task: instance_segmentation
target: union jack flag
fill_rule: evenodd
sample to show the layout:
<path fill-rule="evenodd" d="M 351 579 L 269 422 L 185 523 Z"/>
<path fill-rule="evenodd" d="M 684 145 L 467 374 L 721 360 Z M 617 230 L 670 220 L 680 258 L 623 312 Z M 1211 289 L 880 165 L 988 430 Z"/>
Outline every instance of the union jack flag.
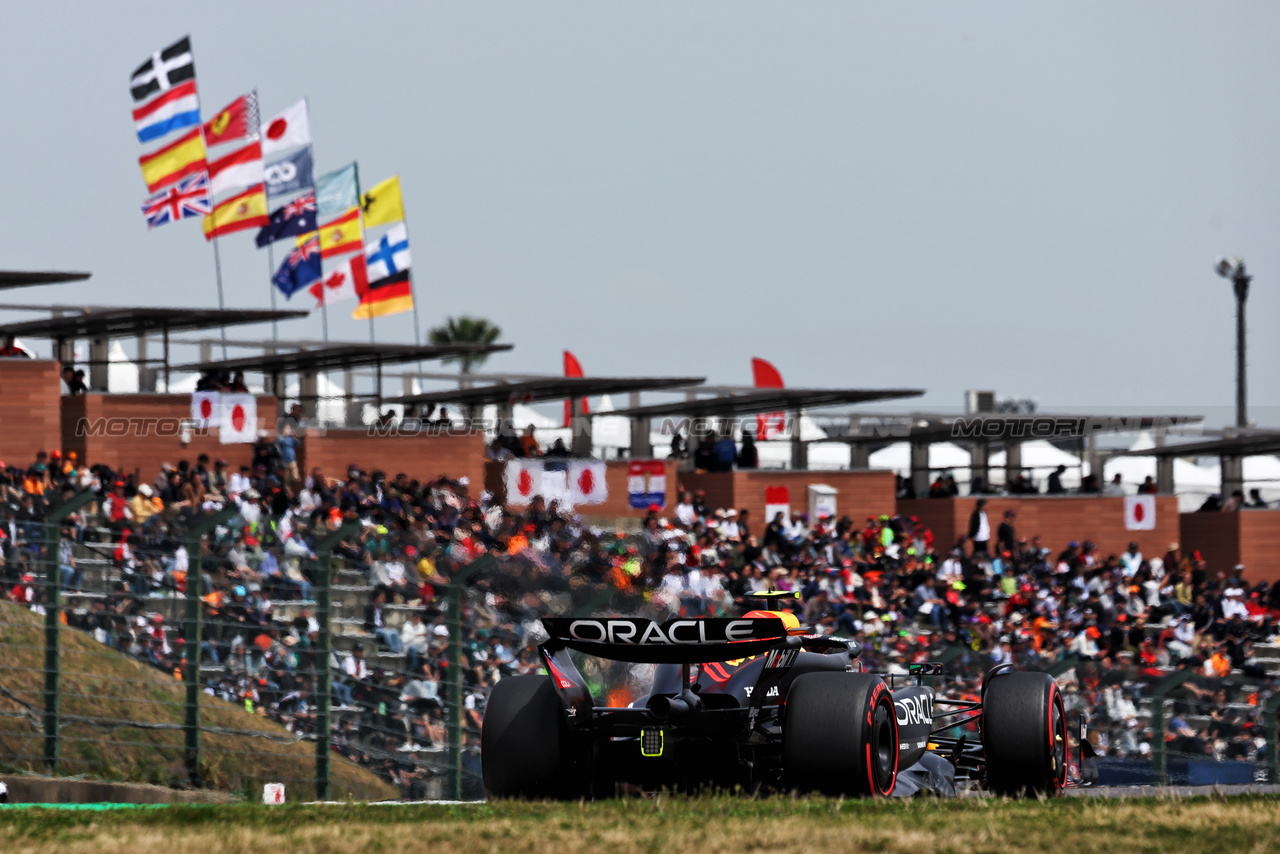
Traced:
<path fill-rule="evenodd" d="M 314 190 L 298 198 L 284 206 L 284 219 L 287 220 L 295 218 L 305 212 L 317 212 L 316 202 Z"/>
<path fill-rule="evenodd" d="M 301 246 L 296 248 L 288 254 L 287 262 L 290 267 L 295 267 L 307 261 L 314 256 L 318 255 L 320 251 L 320 243 L 318 237 L 313 237 Z"/>
<path fill-rule="evenodd" d="M 147 199 L 142 206 L 142 211 L 147 221 L 149 230 L 158 226 L 184 218 L 209 215 L 212 211 L 207 173 L 202 173 L 186 178 L 177 184 L 164 189 Z"/>

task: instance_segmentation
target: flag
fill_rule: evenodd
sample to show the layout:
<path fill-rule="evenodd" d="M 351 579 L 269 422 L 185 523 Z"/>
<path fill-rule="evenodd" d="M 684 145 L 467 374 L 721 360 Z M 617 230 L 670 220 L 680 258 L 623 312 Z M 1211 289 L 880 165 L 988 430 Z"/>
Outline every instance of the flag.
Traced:
<path fill-rule="evenodd" d="M 409 269 L 411 265 L 407 230 L 405 224 L 398 224 L 387 231 L 377 243 L 366 248 L 365 252 L 368 274 L 370 281 L 380 280 Z"/>
<path fill-rule="evenodd" d="M 191 419 L 195 428 L 200 429 L 209 429 L 220 417 L 221 395 L 216 391 L 197 391 L 192 394 L 191 407 Z"/>
<path fill-rule="evenodd" d="M 306 99 L 303 99 L 274 117 L 268 122 L 262 135 L 262 150 L 264 155 L 271 155 L 297 146 L 310 144 L 311 140 Z"/>
<path fill-rule="evenodd" d="M 150 192 L 154 193 L 160 188 L 177 182 L 190 175 L 207 171 L 204 148 L 199 128 L 195 128 L 168 145 L 138 159 L 144 179 Z"/>
<path fill-rule="evenodd" d="M 601 460 L 571 460 L 568 464 L 568 484 L 572 503 L 576 505 L 604 503 L 608 496 L 606 477 L 606 462 Z"/>
<path fill-rule="evenodd" d="M 634 509 L 646 509 L 654 505 L 660 508 L 666 506 L 666 462 L 661 460 L 631 460 L 628 467 L 628 488 L 629 506 Z"/>
<path fill-rule="evenodd" d="M 276 241 L 289 236 L 312 235 L 316 230 L 316 207 L 314 193 L 310 192 L 271 212 L 269 224 L 260 229 L 255 241 L 258 248 L 262 248 Z"/>
<path fill-rule="evenodd" d="M 311 239 L 290 252 L 273 278 L 273 282 L 287 298 L 291 298 L 294 293 L 320 279 L 322 268 L 318 240 L 312 235 Z"/>
<path fill-rule="evenodd" d="M 189 37 L 185 37 L 170 46 L 156 53 L 136 69 L 130 80 L 131 92 L 135 102 L 143 101 L 154 93 L 166 91 L 185 81 L 194 80 L 194 66 Z"/>
<path fill-rule="evenodd" d="M 538 459 L 511 459 L 504 465 L 504 483 L 506 494 L 506 505 L 528 505 L 540 491 L 543 468 L 543 461 Z"/>
<path fill-rule="evenodd" d="M 360 303 L 351 316 L 355 319 L 367 319 L 391 315 L 412 310 L 414 305 L 409 269 L 405 269 L 388 277 L 369 282 L 364 292 L 360 294 Z"/>
<path fill-rule="evenodd" d="M 257 439 L 257 422 L 256 399 L 252 394 L 240 393 L 225 393 L 220 396 L 220 440 L 221 444 L 244 443 L 254 443 Z"/>
<path fill-rule="evenodd" d="M 146 143 L 162 137 L 173 131 L 200 124 L 198 96 L 194 79 L 167 90 L 164 94 L 133 110 L 133 117 L 139 142 Z"/>
<path fill-rule="evenodd" d="M 323 280 L 312 285 L 308 291 L 317 299 L 317 307 L 350 299 L 356 299 L 368 286 L 364 254 L 357 254 L 349 257 L 328 274 L 323 276 Z"/>
<path fill-rule="evenodd" d="M 226 192 L 264 183 L 264 175 L 263 162 L 260 145 L 256 140 L 228 154 L 209 164 L 209 174 L 212 192 L 216 196 Z"/>
<path fill-rule="evenodd" d="M 346 212 L 350 209 L 358 206 L 357 177 L 356 164 L 353 163 L 344 168 L 320 177 L 315 183 L 318 213 L 323 220 Z"/>
<path fill-rule="evenodd" d="M 403 211 L 402 198 L 398 174 L 378 184 L 363 194 L 361 199 L 365 229 L 402 221 L 406 218 Z"/>
<path fill-rule="evenodd" d="M 329 258 L 349 252 L 360 251 L 363 247 L 363 240 L 360 228 L 358 208 L 353 207 L 342 215 L 321 224 L 319 229 L 322 257 Z M 294 242 L 300 246 L 304 241 L 305 237 L 298 237 Z"/>
<path fill-rule="evenodd" d="M 779 371 L 768 361 L 758 358 L 752 358 L 753 386 L 758 389 L 784 389 L 784 383 Z M 786 425 L 786 415 L 783 411 L 756 415 L 757 427 L 757 440 L 767 440 L 777 438 L 785 433 Z"/>
<path fill-rule="evenodd" d="M 203 126 L 206 145 L 214 145 L 255 137 L 259 134 L 259 114 L 257 94 L 255 90 L 238 98 L 217 114 Z"/>
<path fill-rule="evenodd" d="M 267 162 L 265 168 L 265 178 L 268 196 L 295 196 L 303 190 L 314 186 L 312 155 L 312 148 L 308 146 L 292 154 Z"/>
<path fill-rule="evenodd" d="M 579 378 L 585 376 L 580 363 L 570 351 L 565 350 L 563 354 L 564 358 L 564 377 L 569 378 Z M 564 404 L 564 427 L 572 427 L 572 400 L 566 400 Z M 588 400 L 584 396 L 581 400 L 581 413 L 585 415 L 589 414 Z"/>
<path fill-rule="evenodd" d="M 1154 530 L 1156 526 L 1156 503 L 1154 494 L 1137 495 L 1125 496 L 1124 500 L 1125 530 Z"/>
<path fill-rule="evenodd" d="M 269 222 L 263 185 L 259 184 L 215 206 L 213 213 L 204 219 L 203 228 L 207 240 L 239 231 L 264 225 Z"/>
<path fill-rule="evenodd" d="M 185 179 L 178 184 L 167 188 L 149 198 L 141 207 L 147 221 L 149 229 L 184 218 L 209 214 L 213 210 L 208 192 L 208 180 L 205 172 Z"/>

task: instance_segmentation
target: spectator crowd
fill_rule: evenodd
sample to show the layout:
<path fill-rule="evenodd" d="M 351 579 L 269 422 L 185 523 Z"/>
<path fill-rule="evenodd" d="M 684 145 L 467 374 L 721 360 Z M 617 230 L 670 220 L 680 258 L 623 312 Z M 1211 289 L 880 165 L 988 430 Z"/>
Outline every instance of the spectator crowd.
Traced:
<path fill-rule="evenodd" d="M 0 466 L 0 541 L 5 597 L 38 609 L 44 518 L 47 508 L 82 489 L 94 490 L 95 502 L 66 519 L 58 560 L 69 624 L 157 668 L 176 673 L 187 655 L 199 654 L 207 692 L 284 723 L 298 736 L 314 735 L 317 673 L 332 673 L 333 748 L 420 797 L 446 742 L 445 690 L 453 635 L 460 644 L 464 739 L 470 791 L 477 792 L 479 729 L 488 690 L 504 676 L 537 671 L 538 617 L 581 609 L 664 616 L 729 615 L 752 609 L 752 593 L 791 590 L 799 619 L 814 630 L 860 640 L 866 667 L 901 672 L 912 662 L 947 659 L 954 682 L 947 690 L 976 696 L 982 672 L 997 664 L 1061 669 L 1070 710 L 1086 716 L 1095 750 L 1105 756 L 1142 756 L 1158 738 L 1177 751 L 1216 758 L 1253 758 L 1260 751 L 1259 707 L 1277 687 L 1253 648 L 1273 638 L 1280 588 L 1250 581 L 1244 567 L 1215 567 L 1175 544 L 1133 543 L 1121 554 L 1104 554 L 1090 541 L 1048 544 L 1019 531 L 1014 513 L 991 521 L 980 506 L 967 537 L 943 544 L 915 517 L 809 518 L 802 513 L 756 521 L 747 510 L 711 507 L 702 492 L 683 492 L 667 514 L 653 508 L 638 534 L 596 529 L 541 497 L 519 511 L 505 508 L 464 480 L 424 480 L 351 465 L 345 472 L 298 471 L 296 430 L 282 429 L 279 439 L 256 444 L 252 462 L 233 470 L 222 459 L 167 464 L 150 480 L 55 452 L 24 466 Z M 334 612 L 335 645 L 329 660 L 320 660 L 320 618 L 315 609 L 319 541 L 350 521 L 358 526 L 333 552 L 335 598 L 349 591 L 364 608 Z M 155 601 L 182 595 L 194 583 L 203 601 L 204 625 L 199 652 L 187 648 L 179 626 L 167 625 Z M 1150 733 L 1141 705 L 1144 693 L 1178 667 L 1196 672 L 1175 694 L 1173 716 L 1165 733 Z M 187 554 L 183 533 L 196 518 L 224 505 L 238 510 L 195 554 Z M 456 573 L 467 567 L 460 625 L 449 626 L 444 602 Z M 86 555 L 109 567 L 101 584 L 84 590 Z M 615 697 L 602 672 L 598 691 Z"/>

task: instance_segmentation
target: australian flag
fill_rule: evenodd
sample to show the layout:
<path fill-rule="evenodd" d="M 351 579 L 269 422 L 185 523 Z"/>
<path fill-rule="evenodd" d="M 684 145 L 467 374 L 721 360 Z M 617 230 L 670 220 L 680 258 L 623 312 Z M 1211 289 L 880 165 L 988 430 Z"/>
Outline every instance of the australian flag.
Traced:
<path fill-rule="evenodd" d="M 293 293 L 321 280 L 322 268 L 319 238 L 315 237 L 291 252 L 273 278 L 273 282 L 288 299 Z"/>
<path fill-rule="evenodd" d="M 317 231 L 317 211 L 315 195 L 313 190 L 297 198 L 271 213 L 269 224 L 261 228 L 256 237 L 257 248 L 262 248 L 278 240 Z"/>

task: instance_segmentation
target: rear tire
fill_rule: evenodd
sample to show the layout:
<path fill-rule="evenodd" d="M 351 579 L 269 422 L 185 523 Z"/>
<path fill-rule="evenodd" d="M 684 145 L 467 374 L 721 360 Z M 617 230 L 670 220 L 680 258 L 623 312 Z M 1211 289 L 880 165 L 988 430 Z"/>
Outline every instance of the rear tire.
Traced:
<path fill-rule="evenodd" d="M 484 787 L 490 798 L 563 799 L 576 797 L 571 751 L 571 737 L 561 703 L 556 693 L 551 677 L 540 675 L 522 675 L 503 678 L 494 687 L 486 707 L 481 736 L 481 755 Z"/>
<path fill-rule="evenodd" d="M 822 672 L 800 675 L 791 685 L 787 696 L 782 738 L 784 779 L 789 788 L 805 792 L 852 796 L 883 796 L 892 793 L 897 776 L 898 744 L 897 721 L 891 694 L 881 677 L 865 673 Z"/>
<path fill-rule="evenodd" d="M 983 690 L 982 735 L 986 765 L 986 786 L 992 793 L 1010 797 L 1059 794 L 1066 782 L 1067 764 L 1066 718 L 1060 691 L 1052 677 L 1045 673 L 1018 672 L 1001 674 L 991 679 Z"/>

